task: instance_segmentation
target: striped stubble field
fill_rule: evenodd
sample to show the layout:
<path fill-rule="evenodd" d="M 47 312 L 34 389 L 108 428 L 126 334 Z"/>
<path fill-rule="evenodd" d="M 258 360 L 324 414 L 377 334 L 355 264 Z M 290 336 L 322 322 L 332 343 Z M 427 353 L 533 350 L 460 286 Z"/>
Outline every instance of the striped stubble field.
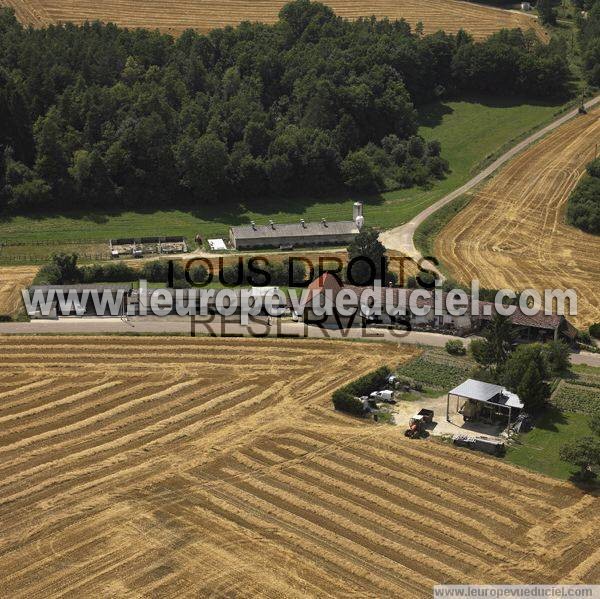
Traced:
<path fill-rule="evenodd" d="M 283 340 L 144 337 L 43 337 L 0 337 L 0 590 L 9 597 L 85 596 L 306 597 L 406 597 L 431 596 L 432 584 L 442 582 L 600 582 L 599 515 L 598 500 L 571 485 L 509 466 L 503 462 L 432 441 L 409 441 L 402 436 L 402 428 L 365 422 L 332 411 L 330 392 L 349 380 L 383 364 L 398 364 L 419 350 L 382 344 Z"/>
<path fill-rule="evenodd" d="M 80 23 L 97 20 L 115 23 L 123 27 L 156 28 L 169 33 L 178 34 L 190 28 L 202 31 L 238 24 L 242 21 L 276 22 L 280 10 L 286 4 L 286 0 L 145 0 L 139 3 L 132 0 L 31 0 L 0 0 L 0 5 L 11 6 L 21 22 L 38 27 L 60 22 Z M 549 40 L 548 34 L 535 18 L 527 15 L 459 0 L 406 0 L 327 0 L 327 4 L 340 16 L 348 18 L 368 17 L 374 15 L 379 18 L 406 19 L 413 27 L 422 21 L 426 34 L 441 30 L 454 33 L 462 28 L 478 39 L 485 38 L 503 28 L 533 29 L 542 40 Z"/>
<path fill-rule="evenodd" d="M 596 156 L 600 137 L 600 109 L 596 109 L 589 114 L 573 119 L 516 157 L 476 194 L 470 203 L 442 230 L 435 243 L 435 253 L 457 280 L 467 283 L 478 278 L 483 288 L 520 290 L 532 288 L 542 292 L 546 289 L 574 289 L 578 297 L 578 315 L 569 318 L 578 326 L 585 327 L 600 320 L 600 237 L 586 233 L 567 224 L 565 214 L 570 194 L 584 173 L 587 164 Z"/>

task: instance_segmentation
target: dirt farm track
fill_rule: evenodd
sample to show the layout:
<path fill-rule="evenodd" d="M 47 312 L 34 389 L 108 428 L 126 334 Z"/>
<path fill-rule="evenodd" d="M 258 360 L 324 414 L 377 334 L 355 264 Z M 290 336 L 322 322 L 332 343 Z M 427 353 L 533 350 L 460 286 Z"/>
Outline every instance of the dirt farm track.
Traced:
<path fill-rule="evenodd" d="M 41 26 L 53 23 L 71 21 L 77 23 L 95 20 L 110 21 L 122 26 L 154 28 L 176 34 L 190 28 L 205 31 L 227 25 L 234 25 L 244 20 L 270 23 L 276 21 L 279 11 L 286 0 L 159 0 L 145 0 L 141 2 L 132 0 L 29 0 L 0 0 L 0 5 L 10 6 L 14 8 L 18 18 L 24 23 Z M 487 7 L 458 0 L 359 0 L 330 0 L 325 3 L 332 7 L 340 16 L 351 18 L 374 15 L 380 18 L 388 17 L 394 19 L 405 18 L 413 27 L 421 20 L 427 33 L 442 29 L 452 33 L 463 27 L 478 39 L 486 37 L 502 28 L 533 28 L 541 39 L 548 39 L 547 34 L 537 20 L 525 15 Z"/>
<path fill-rule="evenodd" d="M 77 596 L 314 597 L 429 597 L 434 582 L 600 581 L 599 517 L 598 500 L 570 485 L 520 470 L 499 461 L 431 441 L 408 442 L 397 427 L 370 424 L 335 413 L 328 402 L 331 390 L 382 363 L 398 363 L 416 350 L 376 344 L 279 340 L 146 337 L 0 337 L 0 590 L 7 597 Z"/>
<path fill-rule="evenodd" d="M 586 164 L 593 159 L 600 142 L 600 109 L 587 115 L 575 118 L 514 159 L 478 193 L 467 207 L 460 212 L 442 231 L 436 240 L 435 255 L 445 264 L 452 275 L 464 282 L 478 277 L 483 287 L 499 289 L 576 289 L 578 297 L 578 316 L 570 319 L 581 327 L 600 321 L 600 297 L 598 293 L 600 282 L 600 238 L 566 225 L 564 215 L 569 195 L 584 172 Z"/>

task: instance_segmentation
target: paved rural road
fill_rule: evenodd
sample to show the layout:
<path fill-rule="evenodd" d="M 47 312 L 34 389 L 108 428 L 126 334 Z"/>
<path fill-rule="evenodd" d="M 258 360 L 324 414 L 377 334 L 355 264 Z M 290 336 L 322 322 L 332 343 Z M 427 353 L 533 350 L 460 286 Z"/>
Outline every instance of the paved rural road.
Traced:
<path fill-rule="evenodd" d="M 359 328 L 354 328 L 344 331 L 308 326 L 288 320 L 274 319 L 274 325 L 269 329 L 264 320 L 257 319 L 250 330 L 236 322 L 223 323 L 222 319 L 217 319 L 210 325 L 196 324 L 196 334 L 201 335 L 215 334 L 219 336 L 229 335 L 234 336 L 250 335 L 261 336 L 294 336 L 302 338 L 373 340 L 415 345 L 442 347 L 450 340 L 459 340 L 468 346 L 473 337 L 468 339 L 453 336 L 427 332 L 406 332 L 370 328 L 365 331 Z M 190 335 L 190 319 L 186 317 L 171 317 L 163 318 L 147 316 L 124 321 L 119 318 L 65 318 L 57 320 L 34 320 L 30 322 L 0 323 L 0 335 L 17 335 L 88 334 L 92 335 L 117 334 L 163 335 L 167 334 Z M 571 355 L 571 363 L 600 367 L 600 355 L 586 352 Z"/>
<path fill-rule="evenodd" d="M 407 332 L 370 328 L 364 331 L 360 328 L 352 328 L 346 331 L 331 329 L 322 329 L 316 326 L 308 326 L 288 320 L 273 319 L 273 325 L 269 330 L 264 319 L 256 319 L 251 330 L 237 322 L 228 321 L 223 325 L 223 319 L 215 319 L 211 325 L 196 324 L 196 333 L 200 335 L 210 334 L 239 336 L 244 335 L 296 336 L 313 338 L 381 340 L 402 343 L 443 347 L 448 340 L 460 339 L 468 345 L 469 341 L 458 337 L 425 332 Z M 20 334 L 25 335 L 54 334 L 145 334 L 149 335 L 166 334 L 190 335 L 191 325 L 189 317 L 168 317 L 164 318 L 148 316 L 146 317 L 133 317 L 127 322 L 117 318 L 82 318 L 72 317 L 55 320 L 32 320 L 31 322 L 5 323 L 0 324 L 0 335 Z"/>
<path fill-rule="evenodd" d="M 413 238 L 417 227 L 435 212 L 453 200 L 459 197 L 479 184 L 496 171 L 504 164 L 533 143 L 574 117 L 578 115 L 578 108 L 567 113 L 540 130 L 534 133 L 513 147 L 462 186 L 448 194 L 424 210 L 409 222 L 384 232 L 380 235 L 380 239 L 387 249 L 399 251 L 417 261 L 423 258 L 415 247 Z M 600 102 L 600 95 L 586 102 L 585 107 L 589 109 Z M 431 263 L 426 262 L 422 265 L 429 269 L 433 269 L 442 279 L 443 276 Z"/>
<path fill-rule="evenodd" d="M 600 354 L 588 352 L 579 352 L 581 353 L 571 355 L 571 362 L 574 364 L 583 364 L 596 367 L 600 367 Z"/>

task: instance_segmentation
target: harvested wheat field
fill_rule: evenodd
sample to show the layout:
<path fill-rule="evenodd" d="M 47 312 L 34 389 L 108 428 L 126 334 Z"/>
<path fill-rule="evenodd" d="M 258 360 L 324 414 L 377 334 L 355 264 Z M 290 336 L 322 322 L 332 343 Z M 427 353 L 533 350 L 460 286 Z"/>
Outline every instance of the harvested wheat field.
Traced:
<path fill-rule="evenodd" d="M 501 462 L 430 441 L 410 442 L 397 427 L 371 424 L 335 413 L 328 402 L 331 390 L 383 363 L 398 363 L 416 350 L 380 344 L 278 340 L 105 337 L 4 337 L 0 339 L 0 470 L 0 589 L 9 597 L 69 596 L 238 597 L 407 597 L 430 596 L 433 583 L 444 581 L 600 581 L 599 519 L 598 500 L 570 485 L 517 469 Z"/>
<path fill-rule="evenodd" d="M 486 288 L 537 289 L 576 289 L 578 296 L 578 316 L 569 319 L 582 327 L 600 321 L 600 297 L 598 293 L 600 282 L 600 237 L 587 234 L 566 224 L 564 215 L 569 195 L 585 171 L 586 164 L 593 159 L 600 136 L 600 110 L 572 120 L 514 159 L 476 195 L 469 205 L 444 228 L 435 243 L 436 255 L 459 281 L 467 282 L 476 277 Z"/>
<path fill-rule="evenodd" d="M 0 267 L 0 315 L 15 315 L 22 308 L 23 304 L 21 294 L 21 290 L 31 284 L 38 270 L 38 267 L 32 266 L 22 266 L 18 267 Z"/>
<path fill-rule="evenodd" d="M 68 21 L 79 23 L 89 20 L 110 21 L 125 27 L 159 28 L 163 31 L 177 34 L 189 28 L 205 31 L 229 25 L 235 25 L 245 20 L 272 23 L 276 21 L 280 10 L 287 0 L 179 0 L 175 2 L 164 0 L 147 0 L 141 3 L 130 0 L 106 0 L 99 2 L 92 0 L 0 0 L 0 5 L 12 6 L 21 22 L 38 26 Z M 540 38 L 548 40 L 547 34 L 537 20 L 526 15 L 455 0 L 373 0 L 369 2 L 352 0 L 328 0 L 327 4 L 340 16 L 351 18 L 374 15 L 379 18 L 406 19 L 413 27 L 421 20 L 427 33 L 443 30 L 456 33 L 461 27 L 480 40 L 503 28 L 513 28 L 534 29 Z"/>

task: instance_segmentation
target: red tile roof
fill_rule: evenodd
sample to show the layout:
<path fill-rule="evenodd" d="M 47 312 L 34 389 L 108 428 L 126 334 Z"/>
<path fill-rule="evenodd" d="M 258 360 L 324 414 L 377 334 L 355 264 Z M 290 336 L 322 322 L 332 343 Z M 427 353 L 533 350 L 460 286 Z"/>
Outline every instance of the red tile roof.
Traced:
<path fill-rule="evenodd" d="M 510 320 L 515 325 L 550 330 L 554 330 L 561 326 L 562 322 L 567 319 L 562 316 L 555 314 L 548 315 L 540 312 L 534 315 L 528 315 L 524 314 L 519 306 L 516 306 L 515 312 L 511 315 Z M 480 318 L 483 320 L 491 320 L 496 311 L 493 302 L 482 302 L 480 304 Z M 484 306 L 491 306 L 491 315 L 484 314 Z"/>
<path fill-rule="evenodd" d="M 554 331 L 562 325 L 567 336 L 574 336 L 577 330 L 562 316 L 554 314 L 547 315 L 542 312 L 532 316 L 527 315 L 517 306 L 515 312 L 510 318 L 511 322 L 515 325 Z M 327 289 L 331 289 L 334 297 L 342 288 L 354 291 L 359 298 L 361 293 L 369 289 L 373 290 L 373 287 L 364 287 L 347 285 L 343 286 L 338 278 L 333 274 L 326 272 L 312 282 L 308 287 L 309 291 L 305 304 L 309 303 Z M 384 305 L 389 298 L 397 307 L 408 306 L 412 294 L 423 289 L 415 289 L 380 287 L 381 304 Z M 496 313 L 493 302 L 479 301 L 479 318 L 483 320 L 491 320 L 492 315 Z M 428 299 L 419 298 L 417 304 L 419 308 L 427 305 L 434 305 L 434 290 L 431 290 L 432 297 Z M 484 314 L 484 306 L 491 306 L 491 315 Z M 442 302 L 444 306 L 447 294 L 442 292 Z"/>
<path fill-rule="evenodd" d="M 304 305 L 305 305 L 312 301 L 326 290 L 328 289 L 332 290 L 334 298 L 342 288 L 342 284 L 336 276 L 329 272 L 325 272 L 309 284 L 308 291 Z"/>

